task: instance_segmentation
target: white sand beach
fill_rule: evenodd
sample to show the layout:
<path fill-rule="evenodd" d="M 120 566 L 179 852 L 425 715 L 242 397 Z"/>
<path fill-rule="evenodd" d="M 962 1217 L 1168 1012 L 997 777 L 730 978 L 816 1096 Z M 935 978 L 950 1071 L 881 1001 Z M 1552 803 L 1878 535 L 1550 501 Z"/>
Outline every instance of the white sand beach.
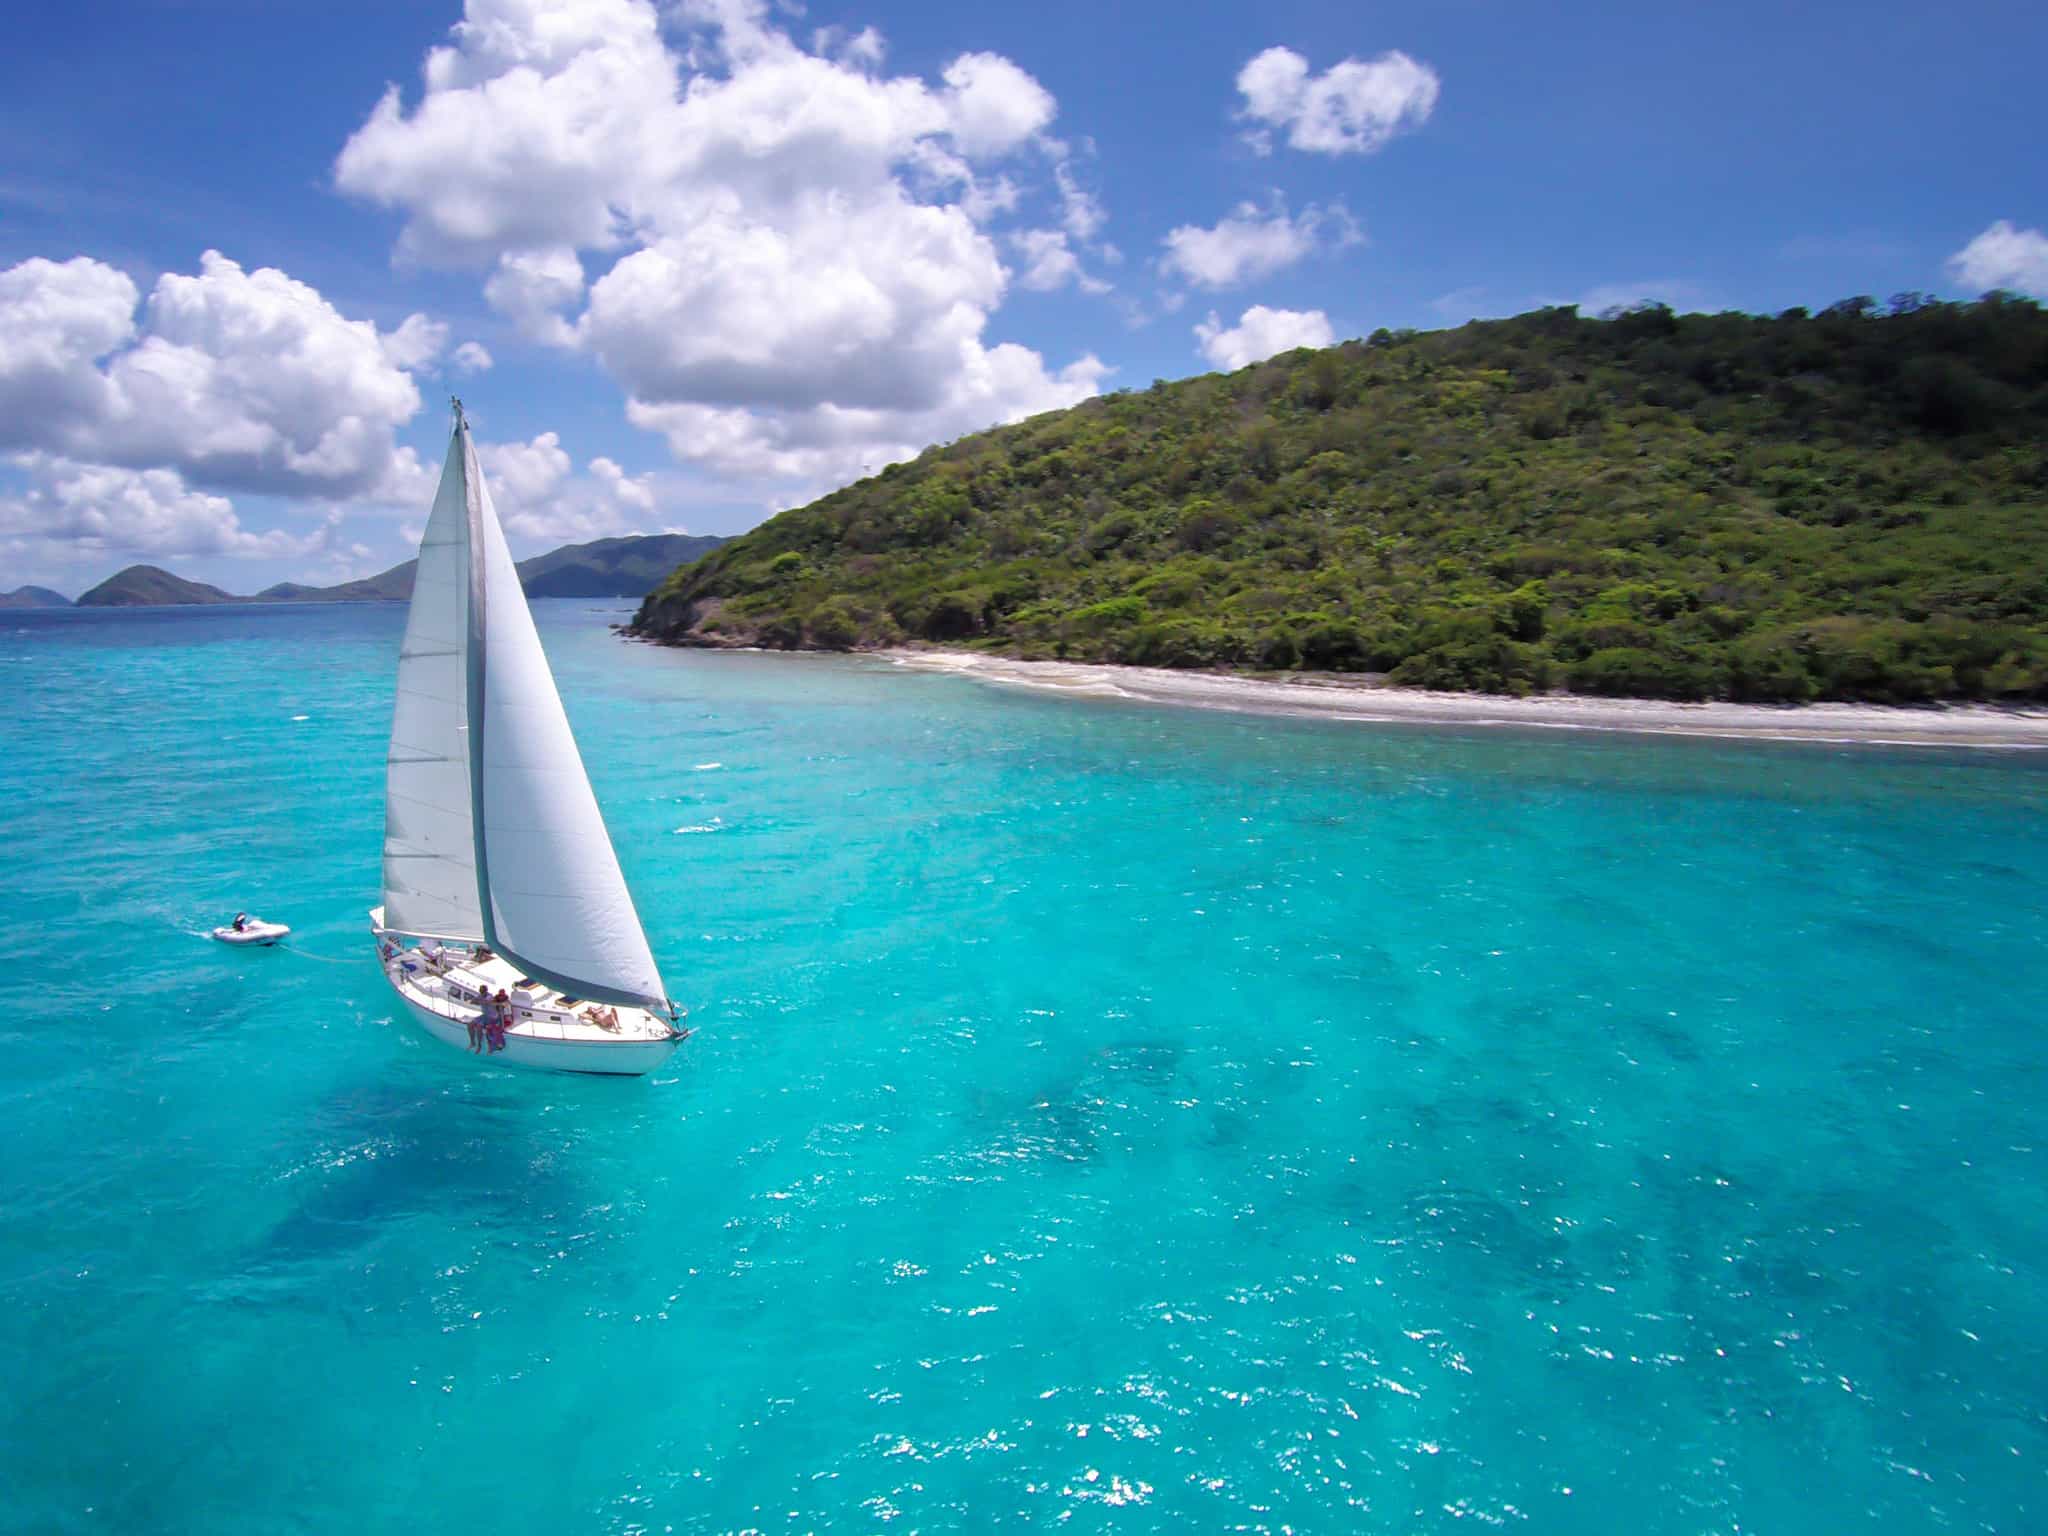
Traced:
<path fill-rule="evenodd" d="M 1601 698 L 1553 694 L 1525 698 L 1396 688 L 1367 679 L 1325 675 L 1282 679 L 1101 664 L 1022 660 L 953 651 L 896 649 L 881 654 L 902 667 L 966 676 L 989 683 L 1087 696 L 1251 713 L 1372 722 L 1519 727 L 1870 745 L 2013 749 L 2048 749 L 2048 706 L 1961 705 L 1917 707 L 1838 703 L 1785 706 Z"/>

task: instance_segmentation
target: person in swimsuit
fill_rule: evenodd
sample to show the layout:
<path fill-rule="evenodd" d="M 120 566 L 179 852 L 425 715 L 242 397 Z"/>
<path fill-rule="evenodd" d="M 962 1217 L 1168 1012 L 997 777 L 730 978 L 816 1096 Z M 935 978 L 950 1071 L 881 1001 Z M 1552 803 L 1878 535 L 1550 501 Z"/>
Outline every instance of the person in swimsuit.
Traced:
<path fill-rule="evenodd" d="M 483 999 L 480 1013 L 474 1018 L 467 1021 L 469 1048 L 472 1052 L 481 1053 L 485 1028 L 491 1009 L 491 1005 L 487 993 Z"/>

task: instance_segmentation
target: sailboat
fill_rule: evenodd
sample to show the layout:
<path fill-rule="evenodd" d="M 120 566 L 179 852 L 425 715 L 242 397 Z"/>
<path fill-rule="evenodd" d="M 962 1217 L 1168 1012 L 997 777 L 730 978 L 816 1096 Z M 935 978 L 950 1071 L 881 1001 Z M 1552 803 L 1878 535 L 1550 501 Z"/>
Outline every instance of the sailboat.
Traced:
<path fill-rule="evenodd" d="M 500 1066 L 635 1076 L 662 1065 L 685 1035 L 657 968 L 576 747 L 458 402 L 454 422 L 441 480 L 422 540 L 400 658 L 386 778 L 383 903 L 369 914 L 380 963 L 408 1013 L 431 1036 Z"/>

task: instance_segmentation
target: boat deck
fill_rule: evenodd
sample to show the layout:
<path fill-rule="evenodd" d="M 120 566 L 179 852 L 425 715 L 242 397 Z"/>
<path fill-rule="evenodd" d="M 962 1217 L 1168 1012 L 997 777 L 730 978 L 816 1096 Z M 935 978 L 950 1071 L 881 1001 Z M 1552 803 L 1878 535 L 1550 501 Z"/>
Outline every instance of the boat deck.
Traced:
<path fill-rule="evenodd" d="M 497 955 L 481 961 L 462 951 L 403 948 L 386 963 L 393 984 L 419 1005 L 464 1027 L 481 1014 L 481 999 L 504 990 L 511 1002 L 512 1021 L 506 1034 L 530 1039 L 591 1042 L 628 1040 L 657 1041 L 672 1038 L 675 1032 L 666 1020 L 638 1008 L 608 1006 L 566 997 L 553 988 L 529 980 L 514 966 Z"/>

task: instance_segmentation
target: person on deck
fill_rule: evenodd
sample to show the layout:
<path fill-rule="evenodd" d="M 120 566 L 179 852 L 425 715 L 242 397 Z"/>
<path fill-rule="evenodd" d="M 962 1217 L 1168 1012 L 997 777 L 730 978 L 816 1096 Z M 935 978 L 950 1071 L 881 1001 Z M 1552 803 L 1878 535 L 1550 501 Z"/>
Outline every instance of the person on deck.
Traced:
<path fill-rule="evenodd" d="M 491 1037 L 491 1048 L 493 1052 L 502 1052 L 505 1048 L 506 1042 L 505 1035 L 511 1021 L 511 1002 L 505 990 L 501 987 L 496 996 L 496 1025 Z"/>
<path fill-rule="evenodd" d="M 480 1012 L 476 1017 L 467 1021 L 470 1050 L 475 1053 L 481 1053 L 486 1022 L 491 1012 L 492 1005 L 487 993 L 482 998 Z"/>

